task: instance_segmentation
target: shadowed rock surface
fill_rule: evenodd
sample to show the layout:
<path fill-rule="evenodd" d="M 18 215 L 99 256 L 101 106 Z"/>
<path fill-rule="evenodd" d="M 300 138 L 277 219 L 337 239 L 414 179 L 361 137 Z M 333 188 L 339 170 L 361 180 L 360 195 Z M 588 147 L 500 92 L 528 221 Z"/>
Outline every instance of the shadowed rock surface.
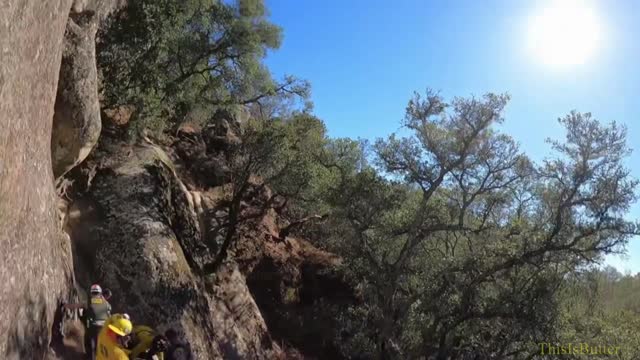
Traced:
<path fill-rule="evenodd" d="M 98 27 L 97 15 L 91 12 L 86 12 L 79 14 L 74 14 L 68 19 L 65 35 L 63 58 L 60 71 L 60 77 L 54 115 L 52 139 L 52 152 L 54 176 L 58 178 L 80 162 L 88 155 L 97 142 L 101 131 L 100 108 L 98 96 L 97 73 L 95 58 L 95 37 Z"/>
<path fill-rule="evenodd" d="M 172 162 L 162 149 L 151 144 L 138 144 L 129 148 L 117 143 L 112 145 L 105 141 L 93 154 L 100 159 L 108 159 L 96 172 L 88 192 L 82 198 L 83 206 L 70 222 L 70 232 L 78 254 L 95 259 L 94 263 L 87 263 L 82 271 L 94 274 L 94 279 L 108 286 L 114 292 L 113 307 L 129 313 L 135 323 L 148 324 L 162 331 L 170 326 L 184 333 L 201 359 L 232 358 L 234 353 L 241 358 L 272 359 L 280 350 L 271 340 L 265 323 L 237 266 L 232 261 L 211 280 L 200 274 L 200 269 L 213 258 L 203 244 L 198 216 L 191 195 L 174 171 Z M 73 224 L 91 224 L 90 228 L 77 227 Z M 84 214 L 82 209 L 92 209 Z"/>
<path fill-rule="evenodd" d="M 56 99 L 51 146 L 54 177 L 59 178 L 86 158 L 98 141 L 101 130 L 101 122 L 98 86 L 98 72 L 96 62 L 96 36 L 100 23 L 111 13 L 124 4 L 123 0 L 88 0 L 80 1 L 76 0 L 73 5 L 66 26 L 61 67 Z"/>
<path fill-rule="evenodd" d="M 225 214 L 219 207 L 222 186 L 207 186 L 197 179 L 203 175 L 184 166 L 208 151 L 195 129 L 191 134 L 163 147 L 144 139 L 132 146 L 104 134 L 98 146 L 83 165 L 73 173 L 78 188 L 87 185 L 72 197 L 66 228 L 74 246 L 76 278 L 84 289 L 96 280 L 113 290 L 113 308 L 131 314 L 133 322 L 147 324 L 162 330 L 172 327 L 184 333 L 201 359 L 340 358 L 333 343 L 335 336 L 330 330 L 337 307 L 355 303 L 353 289 L 333 271 L 339 260 L 335 255 L 318 250 L 306 241 L 291 238 L 280 241 L 275 212 L 270 212 L 243 227 L 238 241 L 224 267 L 214 275 L 203 275 L 201 269 L 213 260 L 218 248 L 218 235 L 210 232 Z M 301 349 L 304 356 L 291 348 Z M 284 351 L 280 346 L 281 342 L 287 345 Z"/>
<path fill-rule="evenodd" d="M 0 4 L 0 235 L 0 250 L 4 255 L 0 264 L 0 357 L 4 359 L 42 359 L 47 350 L 55 306 L 60 299 L 67 296 L 72 281 L 69 244 L 60 230 L 56 212 L 56 196 L 54 191 L 50 149 L 50 141 L 54 104 L 61 57 L 64 29 L 71 4 L 71 0 L 2 0 Z"/>

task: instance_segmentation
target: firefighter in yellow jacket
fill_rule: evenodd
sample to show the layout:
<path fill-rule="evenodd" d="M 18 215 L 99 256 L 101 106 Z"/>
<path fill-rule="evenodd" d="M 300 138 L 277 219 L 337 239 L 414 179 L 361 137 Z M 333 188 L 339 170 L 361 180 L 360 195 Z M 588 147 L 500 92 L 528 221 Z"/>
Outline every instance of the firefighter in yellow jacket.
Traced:
<path fill-rule="evenodd" d="M 130 349 L 130 359 L 154 359 L 163 360 L 165 359 L 164 354 L 168 347 L 168 341 L 164 335 L 158 333 L 148 326 L 142 325 L 137 325 L 133 327 L 128 348 Z"/>
<path fill-rule="evenodd" d="M 133 327 L 128 315 L 124 314 L 115 314 L 106 320 L 105 325 L 100 332 L 98 336 L 96 356 L 96 360 L 129 360 L 129 353 L 126 349 L 126 346 Z"/>

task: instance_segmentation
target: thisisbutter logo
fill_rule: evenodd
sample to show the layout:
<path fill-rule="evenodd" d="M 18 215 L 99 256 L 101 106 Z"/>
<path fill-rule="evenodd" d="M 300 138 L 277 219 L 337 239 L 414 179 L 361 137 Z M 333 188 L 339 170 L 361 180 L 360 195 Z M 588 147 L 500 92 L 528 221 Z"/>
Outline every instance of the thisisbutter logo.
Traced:
<path fill-rule="evenodd" d="M 618 355 L 620 352 L 620 347 L 618 346 L 602 344 L 576 343 L 559 344 L 545 343 L 538 343 L 541 355 L 586 355 L 601 356 Z"/>

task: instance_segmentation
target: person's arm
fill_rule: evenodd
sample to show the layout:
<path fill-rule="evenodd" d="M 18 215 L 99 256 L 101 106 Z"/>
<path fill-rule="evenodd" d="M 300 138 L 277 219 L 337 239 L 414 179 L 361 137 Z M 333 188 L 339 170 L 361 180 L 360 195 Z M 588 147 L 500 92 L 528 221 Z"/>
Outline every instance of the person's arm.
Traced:
<path fill-rule="evenodd" d="M 149 360 L 164 360 L 164 353 L 160 352 L 162 353 L 150 354 L 148 354 L 146 359 Z"/>
<path fill-rule="evenodd" d="M 138 358 L 141 354 L 150 349 L 150 347 L 151 343 L 145 339 L 142 339 L 134 348 L 130 350 L 130 359 L 134 359 Z"/>
<path fill-rule="evenodd" d="M 149 359 L 156 360 L 163 360 L 165 359 L 164 355 L 164 351 L 153 351 L 153 349 L 149 351 L 150 356 Z"/>
<path fill-rule="evenodd" d="M 132 357 L 126 354 L 128 353 L 126 352 L 121 349 L 117 349 L 120 351 L 115 352 L 115 358 L 118 360 L 125 360 L 136 359 Z"/>

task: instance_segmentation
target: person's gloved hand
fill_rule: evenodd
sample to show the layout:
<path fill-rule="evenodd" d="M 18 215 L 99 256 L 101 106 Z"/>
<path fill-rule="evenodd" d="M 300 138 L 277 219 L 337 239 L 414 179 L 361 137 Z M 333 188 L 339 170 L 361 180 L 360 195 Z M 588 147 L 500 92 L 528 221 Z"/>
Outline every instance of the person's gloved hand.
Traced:
<path fill-rule="evenodd" d="M 58 312 L 65 318 L 71 317 L 69 315 L 69 311 L 67 307 L 67 303 L 65 301 L 61 301 L 58 308 Z"/>
<path fill-rule="evenodd" d="M 151 349 L 154 354 L 165 352 L 168 350 L 169 344 L 168 340 L 162 335 L 158 335 L 153 339 Z"/>

